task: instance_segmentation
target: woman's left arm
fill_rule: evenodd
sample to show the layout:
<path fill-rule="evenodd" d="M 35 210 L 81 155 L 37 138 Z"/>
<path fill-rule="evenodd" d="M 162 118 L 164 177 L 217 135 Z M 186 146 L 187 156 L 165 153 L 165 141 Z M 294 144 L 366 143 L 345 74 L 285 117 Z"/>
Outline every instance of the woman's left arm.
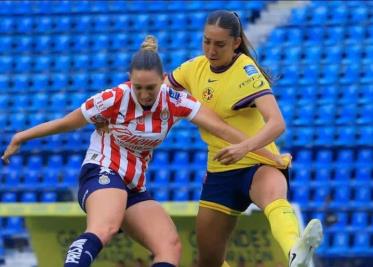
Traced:
<path fill-rule="evenodd" d="M 259 111 L 262 115 L 264 119 L 265 123 L 264 127 L 259 130 L 257 134 L 245 140 L 239 144 L 229 146 L 219 151 L 216 155 L 215 159 L 219 161 L 224 164 L 229 164 L 233 163 L 232 158 L 235 158 L 235 154 L 244 147 L 247 152 L 253 152 L 259 149 L 264 147 L 275 140 L 279 136 L 282 134 L 285 129 L 285 122 L 275 99 L 273 95 L 265 95 L 255 100 L 255 104 Z"/>

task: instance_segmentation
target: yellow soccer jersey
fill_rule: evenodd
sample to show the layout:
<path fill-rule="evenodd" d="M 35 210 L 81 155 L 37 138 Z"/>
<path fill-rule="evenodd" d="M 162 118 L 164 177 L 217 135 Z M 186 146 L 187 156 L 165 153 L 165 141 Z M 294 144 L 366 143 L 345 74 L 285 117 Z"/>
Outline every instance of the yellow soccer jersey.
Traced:
<path fill-rule="evenodd" d="M 196 98 L 201 102 L 213 110 L 230 125 L 240 130 L 250 136 L 255 135 L 265 124 L 260 112 L 253 105 L 255 98 L 272 93 L 268 82 L 256 66 L 252 59 L 243 54 L 238 54 L 229 66 L 213 69 L 205 56 L 199 56 L 184 63 L 170 74 L 168 76 L 170 82 L 173 86 L 186 89 Z M 260 163 L 272 164 L 273 162 L 269 161 L 262 157 L 249 154 L 237 163 L 226 166 L 212 160 L 217 152 L 228 145 L 227 142 L 200 128 L 201 137 L 208 145 L 208 170 L 211 172 L 217 172 L 247 167 Z M 265 147 L 276 154 L 280 154 L 275 144 L 272 143 Z"/>

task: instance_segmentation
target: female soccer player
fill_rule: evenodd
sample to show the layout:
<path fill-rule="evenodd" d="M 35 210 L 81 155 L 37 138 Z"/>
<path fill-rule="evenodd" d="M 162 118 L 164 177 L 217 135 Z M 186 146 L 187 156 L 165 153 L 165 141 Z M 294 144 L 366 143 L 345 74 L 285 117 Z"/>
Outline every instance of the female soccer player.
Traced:
<path fill-rule="evenodd" d="M 244 134 L 227 125 L 214 112 L 203 106 L 194 98 L 185 93 L 172 90 L 163 83 L 163 69 L 153 38 L 148 38 L 141 50 L 134 55 L 130 67 L 130 81 L 112 89 L 106 90 L 90 98 L 79 108 L 62 118 L 44 123 L 14 135 L 2 158 L 5 163 L 9 163 L 9 157 L 16 153 L 22 143 L 32 139 L 77 129 L 83 127 L 88 123 L 103 124 L 107 123 L 110 131 L 94 131 L 91 136 L 90 143 L 80 172 L 78 198 L 80 206 L 87 214 L 87 229 L 70 246 L 66 256 L 65 267 L 89 267 L 104 245 L 108 243 L 123 225 L 129 235 L 150 250 L 154 256 L 153 267 L 170 267 L 178 265 L 181 251 L 181 245 L 175 226 L 170 218 L 158 203 L 154 201 L 146 190 L 146 180 L 145 173 L 154 148 L 162 142 L 174 123 L 183 118 L 190 120 L 197 125 L 232 143 L 237 143 L 247 138 Z M 273 156 L 270 152 L 262 151 L 264 155 Z"/>
<path fill-rule="evenodd" d="M 248 49 L 249 43 L 244 33 L 238 16 L 232 12 L 221 10 L 212 12 L 208 17 L 204 28 L 203 47 L 204 54 L 186 62 L 169 74 L 167 83 L 178 90 L 186 89 L 204 105 L 212 109 L 230 125 L 240 130 L 250 137 L 245 142 L 224 148 L 225 144 L 221 139 L 202 128 L 200 130 L 203 139 L 208 145 L 208 170 L 206 179 L 203 185 L 196 227 L 200 267 L 220 267 L 223 263 L 228 241 L 237 221 L 237 216 L 252 203 L 263 209 L 271 227 L 272 233 L 289 259 L 289 266 L 307 266 L 315 250 L 322 238 L 322 229 L 320 221 L 312 219 L 300 237 L 297 218 L 287 199 L 288 181 L 287 175 L 276 167 L 265 164 L 258 158 L 244 156 L 246 152 L 265 147 L 274 153 L 279 153 L 274 141 L 284 130 L 285 123 L 271 90 L 269 77 L 263 69 L 258 65 Z"/>

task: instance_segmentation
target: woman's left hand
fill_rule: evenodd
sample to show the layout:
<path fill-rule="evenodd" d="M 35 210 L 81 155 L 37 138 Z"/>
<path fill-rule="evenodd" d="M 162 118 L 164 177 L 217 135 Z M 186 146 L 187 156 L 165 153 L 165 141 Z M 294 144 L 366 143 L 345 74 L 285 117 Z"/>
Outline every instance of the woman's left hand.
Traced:
<path fill-rule="evenodd" d="M 222 149 L 215 155 L 214 160 L 219 161 L 222 165 L 227 165 L 235 163 L 243 158 L 248 152 L 246 147 L 241 143 L 237 144 L 234 144 Z"/>

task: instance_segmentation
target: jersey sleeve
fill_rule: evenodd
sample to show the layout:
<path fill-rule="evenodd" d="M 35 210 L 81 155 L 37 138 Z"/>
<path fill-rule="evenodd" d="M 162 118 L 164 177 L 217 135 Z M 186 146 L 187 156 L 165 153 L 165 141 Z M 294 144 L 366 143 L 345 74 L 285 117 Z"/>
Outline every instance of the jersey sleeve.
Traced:
<path fill-rule="evenodd" d="M 88 122 L 93 124 L 107 122 L 111 122 L 115 121 L 116 117 L 118 116 L 120 105 L 121 100 L 123 95 L 123 91 L 119 88 L 112 89 L 108 89 L 97 94 L 93 96 L 84 102 L 81 106 L 81 108 L 83 115 Z"/>
<path fill-rule="evenodd" d="M 172 86 L 173 87 L 177 89 L 185 89 L 190 92 L 190 84 L 188 81 L 188 77 L 192 77 L 192 72 L 194 68 L 195 59 L 191 59 L 183 63 L 177 68 L 172 72 L 171 71 L 168 75 L 168 79 Z"/>
<path fill-rule="evenodd" d="M 170 111 L 172 115 L 177 120 L 181 118 L 184 118 L 188 120 L 192 120 L 195 116 L 199 110 L 201 106 L 201 103 L 196 99 L 192 96 L 186 92 L 179 92 L 169 88 L 168 90 Z"/>
<path fill-rule="evenodd" d="M 273 94 L 269 83 L 265 77 L 260 71 L 257 66 L 253 63 L 254 64 L 248 64 L 243 67 L 240 71 L 238 77 L 241 82 L 239 86 L 240 92 L 234 100 L 234 105 L 233 103 L 232 109 L 236 110 L 247 107 L 252 105 L 255 99 L 268 94 Z"/>

